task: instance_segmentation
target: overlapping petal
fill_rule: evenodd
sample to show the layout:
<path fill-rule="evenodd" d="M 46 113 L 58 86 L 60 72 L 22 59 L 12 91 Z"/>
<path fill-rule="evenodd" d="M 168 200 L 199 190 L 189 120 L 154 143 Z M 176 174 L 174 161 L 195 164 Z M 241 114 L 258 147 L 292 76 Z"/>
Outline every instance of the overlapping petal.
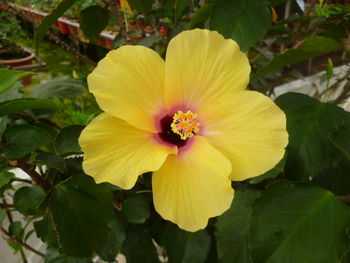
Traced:
<path fill-rule="evenodd" d="M 243 91 L 223 97 L 219 100 L 213 102 L 209 107 L 201 107 L 197 113 L 204 120 L 202 132 L 207 139 L 231 161 L 232 167 L 231 179 L 235 181 L 243 180 L 260 175 L 272 168 L 281 160 L 284 154 L 286 145 L 288 144 L 288 134 L 286 130 L 286 117 L 282 110 L 269 98 L 260 93 L 252 91 Z"/>
<path fill-rule="evenodd" d="M 231 165 L 228 159 L 210 144 L 206 138 L 197 135 L 193 140 L 193 143 L 188 150 L 177 155 L 170 155 L 162 167 L 154 173 L 152 178 L 153 196 L 155 207 L 158 213 L 164 218 L 177 224 L 183 229 L 190 231 L 196 231 L 205 227 L 209 218 L 219 215 L 229 208 L 233 198 L 233 191 L 229 177 L 231 170 Z"/>
<path fill-rule="evenodd" d="M 184 105 L 194 110 L 201 105 L 209 105 L 213 101 L 227 93 L 238 91 L 245 89 L 249 81 L 250 67 L 247 57 L 243 52 L 241 52 L 237 43 L 229 39 L 224 39 L 221 35 L 216 32 L 207 30 L 196 29 L 182 32 L 171 40 L 168 47 L 166 57 L 166 103 L 169 109 L 177 105 Z"/>
<path fill-rule="evenodd" d="M 108 53 L 106 57 L 100 61 L 94 71 L 88 77 L 89 90 L 93 93 L 98 103 L 102 110 L 116 117 L 123 119 L 139 129 L 155 132 L 156 130 L 153 115 L 158 111 L 164 107 L 164 85 L 165 67 L 164 62 L 160 56 L 154 51 L 148 48 L 140 46 L 124 46 Z"/>
<path fill-rule="evenodd" d="M 139 175 L 146 172 L 158 170 L 164 162 L 169 154 L 175 154 L 178 150 L 174 147 L 172 148 L 168 146 L 159 144 L 153 139 L 153 135 L 133 127 L 123 120 L 114 117 L 106 113 L 102 113 L 91 122 L 83 131 L 79 139 L 79 143 L 84 153 L 83 169 L 89 175 L 93 176 L 97 183 L 108 182 L 118 186 L 124 189 L 129 189 L 134 186 Z"/>

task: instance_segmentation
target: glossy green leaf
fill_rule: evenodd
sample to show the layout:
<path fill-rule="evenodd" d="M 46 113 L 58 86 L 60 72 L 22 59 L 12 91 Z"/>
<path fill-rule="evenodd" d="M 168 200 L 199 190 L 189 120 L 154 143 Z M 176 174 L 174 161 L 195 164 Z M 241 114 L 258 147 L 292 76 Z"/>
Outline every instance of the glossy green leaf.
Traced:
<path fill-rule="evenodd" d="M 349 174 L 350 168 L 350 164 L 349 160 L 342 158 L 333 158 L 331 166 L 320 173 L 314 176 L 313 181 L 324 188 L 329 190 L 333 193 L 340 196 L 350 195 L 350 178 Z"/>
<path fill-rule="evenodd" d="M 250 221 L 252 213 L 252 203 L 260 196 L 260 192 L 256 190 L 241 190 L 235 192 L 235 197 L 230 209 L 218 218 L 216 225 L 217 248 L 219 261 L 223 263 L 247 263 L 252 262 L 249 249 L 249 241 Z"/>
<path fill-rule="evenodd" d="M 253 206 L 253 210 L 250 235 L 251 239 L 250 246 L 252 253 L 252 258 L 254 263 L 269 263 L 273 262 L 296 263 L 319 263 L 340 262 L 341 257 L 346 253 L 350 245 L 350 240 L 346 233 L 350 220 L 350 209 L 329 192 L 316 186 L 299 184 L 295 185 L 287 181 L 282 181 L 271 185 L 263 192 L 261 198 L 257 199 Z"/>
<path fill-rule="evenodd" d="M 7 101 L 0 103 L 0 117 L 6 115 L 17 112 L 22 112 L 26 110 L 40 109 L 57 110 L 57 108 L 56 104 L 52 101 L 48 99 L 43 99 L 28 98 L 24 99 L 15 99 Z"/>
<path fill-rule="evenodd" d="M 48 248 L 47 253 L 46 251 L 45 259 L 44 263 L 92 263 L 92 261 L 91 259 L 83 258 L 78 258 L 70 257 L 66 255 L 60 253 L 56 250 L 51 248 Z"/>
<path fill-rule="evenodd" d="M 271 25 L 271 9 L 268 0 L 234 0 L 236 1 L 228 0 L 216 0 L 214 3 L 210 20 L 210 29 L 216 30 L 226 38 L 231 38 L 237 42 L 242 50 L 245 51 L 251 47 L 260 39 L 264 36 Z"/>
<path fill-rule="evenodd" d="M 58 170 L 63 173 L 67 170 L 65 162 L 63 158 L 52 153 L 46 152 L 42 152 L 44 153 L 40 153 L 36 158 L 36 162 Z"/>
<path fill-rule="evenodd" d="M 19 71 L 4 69 L 0 69 L 0 94 L 1 94 L 13 87 L 17 81 L 21 80 L 23 77 L 34 74 L 31 72 Z"/>
<path fill-rule="evenodd" d="M 194 28 L 200 24 L 205 22 L 210 16 L 213 5 L 213 3 L 207 3 L 196 10 L 196 11 L 193 15 L 191 20 L 189 24 L 189 28 L 191 29 Z"/>
<path fill-rule="evenodd" d="M 148 219 L 150 215 L 150 211 L 148 203 L 144 196 L 141 194 L 132 194 L 127 197 L 124 201 L 122 207 L 122 214 L 129 222 L 134 223 L 143 223 Z"/>
<path fill-rule="evenodd" d="M 101 32 L 108 24 L 110 12 L 106 9 L 96 5 L 94 6 L 90 6 L 80 11 L 79 21 L 81 29 L 86 37 L 93 41 L 97 41 Z"/>
<path fill-rule="evenodd" d="M 57 20 L 60 17 L 78 0 L 62 0 L 58 5 L 56 9 L 55 9 L 48 15 L 44 17 L 36 31 L 34 37 L 36 49 L 38 52 L 38 46 L 41 41 L 45 36 L 51 27 Z"/>
<path fill-rule="evenodd" d="M 4 135 L 6 140 L 3 150 L 7 158 L 14 159 L 21 158 L 32 151 L 37 149 L 42 146 L 46 145 L 53 142 L 53 137 L 49 131 L 30 125 L 22 124 L 20 125 L 12 126 L 6 130 Z"/>
<path fill-rule="evenodd" d="M 176 20 L 180 19 L 187 6 L 190 4 L 191 0 L 175 0 L 174 5 L 174 12 L 175 20 Z"/>
<path fill-rule="evenodd" d="M 284 53 L 275 57 L 272 61 L 259 70 L 256 74 L 256 76 L 264 75 L 264 74 L 282 69 L 283 68 L 305 60 L 339 50 L 341 47 L 340 43 L 330 38 L 325 37 L 321 36 L 312 36 L 304 40 L 304 41 L 298 48 L 290 49 Z"/>
<path fill-rule="evenodd" d="M 81 80 L 76 79 L 66 76 L 58 76 L 49 80 L 46 80 L 41 83 L 33 88 L 31 93 L 32 97 L 37 98 L 69 98 L 74 97 L 80 95 L 83 91 L 83 85 Z"/>
<path fill-rule="evenodd" d="M 10 182 L 13 177 L 14 179 L 15 175 L 12 173 L 4 170 L 0 172 L 0 188 L 4 186 Z"/>
<path fill-rule="evenodd" d="M 48 214 L 44 216 L 42 220 L 34 222 L 34 228 L 36 233 L 39 238 L 49 246 L 52 247 L 56 247 L 56 249 L 59 245 L 59 237 L 60 239 L 59 233 L 58 233 L 52 217 L 52 214 Z"/>
<path fill-rule="evenodd" d="M 155 44 L 160 42 L 161 40 L 161 38 L 156 36 L 151 36 L 147 37 L 147 36 L 143 38 L 136 43 L 137 45 L 141 45 L 146 47 L 150 47 Z"/>
<path fill-rule="evenodd" d="M 350 161 L 350 119 L 349 122 L 344 125 L 334 132 L 335 133 L 330 134 L 330 139 L 333 144 L 344 156 L 345 157 Z"/>
<path fill-rule="evenodd" d="M 276 104 L 285 112 L 287 119 L 287 128 L 289 135 L 289 144 L 287 148 L 287 160 L 285 168 L 285 175 L 290 178 L 297 179 L 306 179 L 314 175 L 319 173 L 330 166 L 337 151 L 332 142 L 330 141 L 329 136 L 339 128 L 343 123 L 345 119 L 350 119 L 350 113 L 346 112 L 341 108 L 335 105 L 321 102 L 306 95 L 295 93 L 288 93 L 276 98 Z"/>
<path fill-rule="evenodd" d="M 146 230 L 138 227 L 129 227 L 126 231 L 126 237 L 121 251 L 125 256 L 127 260 L 127 263 L 159 263 L 157 252 L 152 240 L 150 233 Z"/>
<path fill-rule="evenodd" d="M 24 230 L 20 221 L 15 221 L 11 223 L 9 227 L 9 234 L 13 237 L 17 238 L 21 240 L 23 238 Z"/>
<path fill-rule="evenodd" d="M 211 240 L 209 234 L 204 230 L 200 230 L 193 233 L 185 231 L 180 229 L 174 224 L 170 224 L 165 230 L 164 234 L 163 241 L 165 247 L 169 258 L 169 262 L 184 263 L 204 263 L 206 259 L 209 252 L 210 244 Z"/>
<path fill-rule="evenodd" d="M 57 153 L 61 155 L 73 153 L 80 153 L 81 151 L 80 147 L 78 143 L 78 139 L 82 130 L 83 130 L 84 126 L 78 125 L 71 125 L 66 127 L 65 127 L 60 131 L 55 140 L 55 148 Z"/>
<path fill-rule="evenodd" d="M 23 187 L 19 189 L 15 192 L 14 199 L 14 204 L 17 210 L 24 215 L 31 215 L 36 214 L 40 212 L 39 207 L 41 203 L 44 199 L 46 195 L 44 191 L 41 187 L 34 185 L 30 187 Z"/>
<path fill-rule="evenodd" d="M 59 237 L 60 246 L 63 252 L 70 256 L 81 257 L 90 257 L 94 251 L 100 252 L 102 246 L 103 251 L 99 256 L 104 256 L 103 260 L 112 261 L 120 250 L 121 244 L 120 245 L 121 238 L 117 235 L 124 234 L 116 232 L 116 220 L 110 188 L 107 184 L 95 184 L 92 178 L 83 174 L 82 176 L 76 176 L 58 185 L 53 193 L 50 200 L 50 208 L 52 212 L 52 218 Z M 107 243 L 109 251 L 105 251 Z"/>

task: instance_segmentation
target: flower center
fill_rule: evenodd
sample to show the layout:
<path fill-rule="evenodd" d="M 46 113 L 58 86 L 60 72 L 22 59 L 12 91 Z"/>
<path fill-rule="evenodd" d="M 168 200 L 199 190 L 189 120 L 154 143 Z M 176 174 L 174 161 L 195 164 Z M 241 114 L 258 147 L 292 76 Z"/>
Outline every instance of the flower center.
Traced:
<path fill-rule="evenodd" d="M 177 111 L 174 115 L 173 117 L 173 121 L 171 124 L 171 128 L 173 132 L 179 135 L 182 140 L 185 140 L 194 136 L 199 130 L 200 123 L 196 120 L 196 114 L 190 111 L 185 112 L 181 111 Z"/>

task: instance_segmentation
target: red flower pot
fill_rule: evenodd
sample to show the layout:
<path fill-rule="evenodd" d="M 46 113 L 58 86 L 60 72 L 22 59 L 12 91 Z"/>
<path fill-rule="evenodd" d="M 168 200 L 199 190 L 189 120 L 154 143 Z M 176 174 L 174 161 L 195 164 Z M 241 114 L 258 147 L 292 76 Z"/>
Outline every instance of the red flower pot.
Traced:
<path fill-rule="evenodd" d="M 0 64 L 2 64 L 10 67 L 14 69 L 16 69 L 16 67 L 27 65 L 31 65 L 34 58 L 35 58 L 35 54 L 30 52 L 26 52 L 27 54 L 25 57 L 17 59 L 10 59 L 0 60 Z M 22 79 L 22 84 L 25 86 L 29 85 L 31 82 L 32 78 L 31 76 L 27 76 Z"/>
<path fill-rule="evenodd" d="M 106 44 L 106 39 L 101 37 L 100 37 L 98 42 L 97 45 L 101 46 L 105 46 Z"/>
<path fill-rule="evenodd" d="M 69 30 L 70 34 L 75 36 L 79 36 L 79 27 L 74 26 L 72 25 L 68 25 Z"/>
<path fill-rule="evenodd" d="M 58 27 L 61 34 L 70 34 L 70 31 L 68 25 L 65 23 L 60 21 L 56 21 L 58 22 Z"/>

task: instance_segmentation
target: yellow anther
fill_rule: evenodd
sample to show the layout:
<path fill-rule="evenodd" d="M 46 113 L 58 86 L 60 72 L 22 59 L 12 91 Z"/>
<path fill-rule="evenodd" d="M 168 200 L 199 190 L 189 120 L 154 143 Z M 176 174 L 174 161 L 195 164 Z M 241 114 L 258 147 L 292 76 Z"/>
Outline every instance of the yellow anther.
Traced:
<path fill-rule="evenodd" d="M 171 125 L 172 131 L 180 136 L 182 140 L 185 140 L 192 137 L 199 131 L 199 127 L 200 123 L 199 122 L 195 120 L 196 116 L 196 114 L 190 111 L 185 112 L 179 111 L 173 115 L 173 121 Z"/>

